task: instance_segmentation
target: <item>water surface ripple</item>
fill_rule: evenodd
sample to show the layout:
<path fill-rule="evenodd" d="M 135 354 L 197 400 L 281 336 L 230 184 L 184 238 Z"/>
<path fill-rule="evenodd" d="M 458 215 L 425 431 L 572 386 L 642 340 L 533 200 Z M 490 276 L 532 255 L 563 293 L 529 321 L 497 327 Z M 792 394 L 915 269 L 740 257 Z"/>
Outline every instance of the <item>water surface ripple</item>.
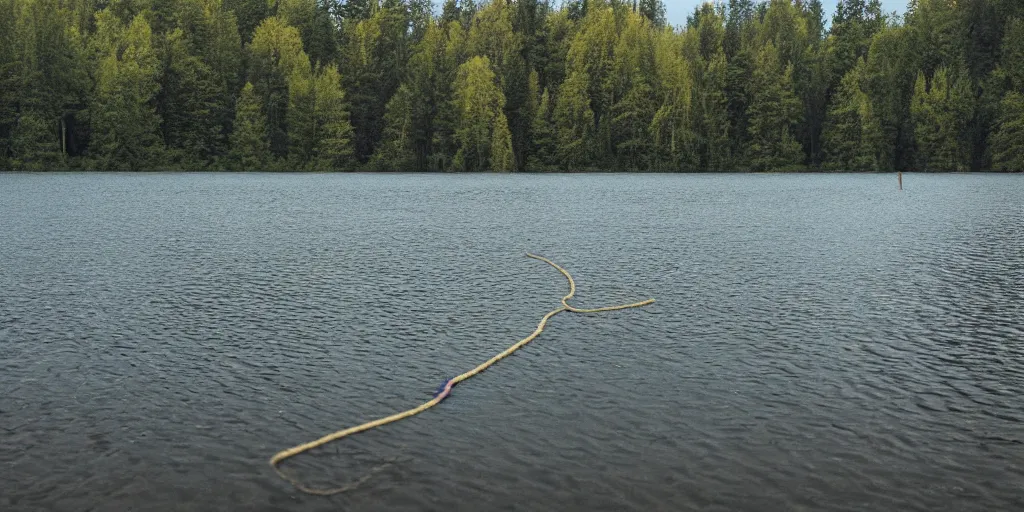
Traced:
<path fill-rule="evenodd" d="M 1024 178 L 998 175 L 907 175 L 900 193 L 892 175 L 428 175 L 0 175 L 0 511 L 270 510 L 681 510 L 1024 511 Z M 577 305 L 588 308 L 656 297 L 652 307 L 594 315 L 558 315 L 535 343 L 458 388 L 443 405 L 408 421 L 325 447 L 287 462 L 284 467 L 321 486 L 352 480 L 392 456 L 399 459 L 355 492 L 328 499 L 302 495 L 274 475 L 266 460 L 278 450 L 423 402 L 443 379 L 471 368 L 529 333 L 565 292 L 565 280 L 546 264 L 522 256 L 527 250 L 550 257 L 578 277 Z"/>

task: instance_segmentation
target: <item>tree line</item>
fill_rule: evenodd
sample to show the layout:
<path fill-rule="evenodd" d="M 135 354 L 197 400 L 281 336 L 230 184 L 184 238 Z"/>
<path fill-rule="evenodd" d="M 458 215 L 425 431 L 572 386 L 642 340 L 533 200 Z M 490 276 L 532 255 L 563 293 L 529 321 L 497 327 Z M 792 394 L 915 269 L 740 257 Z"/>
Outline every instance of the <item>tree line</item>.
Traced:
<path fill-rule="evenodd" d="M 883 12 L 878 0 L 840 0 L 828 24 L 820 0 L 731 0 L 697 6 L 683 27 L 667 27 L 662 0 L 569 0 L 554 6 L 550 0 L 447 0 L 437 13 L 427 0 L 0 0 L 0 170 L 129 170 L 616 171 L 917 171 L 1024 170 L 1024 3 L 1019 0 L 912 0 L 904 16 Z"/>

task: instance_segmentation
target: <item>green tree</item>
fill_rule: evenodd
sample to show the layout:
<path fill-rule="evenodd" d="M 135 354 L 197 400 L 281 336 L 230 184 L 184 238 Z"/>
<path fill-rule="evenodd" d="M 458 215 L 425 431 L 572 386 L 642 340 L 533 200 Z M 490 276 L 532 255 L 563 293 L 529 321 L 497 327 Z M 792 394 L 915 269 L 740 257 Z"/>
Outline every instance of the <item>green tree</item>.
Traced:
<path fill-rule="evenodd" d="M 317 133 L 316 120 L 316 93 L 311 70 L 307 69 L 296 69 L 288 79 L 288 92 L 289 96 L 287 111 L 288 158 L 290 168 L 296 170 L 304 170 L 311 159 L 313 147 L 316 142 Z"/>
<path fill-rule="evenodd" d="M 248 49 L 250 54 L 248 76 L 265 109 L 271 153 L 281 159 L 289 157 L 288 108 L 293 95 L 289 90 L 289 81 L 294 77 L 304 77 L 308 79 L 311 75 L 311 65 L 308 57 L 302 48 L 302 41 L 297 29 L 288 25 L 281 18 L 273 17 L 264 20 L 256 29 Z"/>
<path fill-rule="evenodd" d="M 877 32 L 873 38 L 863 77 L 863 90 L 871 100 L 874 114 L 879 119 L 882 135 L 878 148 L 879 170 L 910 170 L 914 168 L 914 126 L 910 110 L 910 106 L 916 75 L 913 51 L 908 41 L 912 35 L 904 26 Z"/>
<path fill-rule="evenodd" d="M 664 3 L 660 0 L 639 0 L 638 5 L 638 11 L 643 16 L 655 27 L 661 27 L 665 25 L 666 21 L 666 11 Z"/>
<path fill-rule="evenodd" d="M 465 33 L 459 20 L 447 24 L 447 40 L 445 41 L 443 55 L 438 59 L 435 96 L 437 102 L 433 125 L 433 132 L 431 140 L 431 151 L 429 159 L 431 169 L 448 171 L 454 169 L 454 157 L 458 150 L 459 143 L 456 136 L 459 113 L 453 99 L 453 87 L 456 81 L 459 67 L 466 57 Z"/>
<path fill-rule="evenodd" d="M 561 86 L 553 115 L 558 149 L 558 160 L 563 170 L 585 170 L 590 167 L 594 156 L 593 148 L 594 130 L 594 116 L 587 93 L 589 78 L 585 72 L 575 71 L 568 78 Z"/>
<path fill-rule="evenodd" d="M 618 168 L 632 171 L 649 169 L 651 162 L 651 143 L 649 129 L 658 106 L 651 81 L 656 80 L 655 67 L 656 58 L 652 31 L 646 19 L 636 14 L 628 13 L 614 53 L 612 86 L 614 101 L 611 113 L 611 138 Z"/>
<path fill-rule="evenodd" d="M 262 21 L 269 16 L 272 3 L 259 0 L 223 0 L 224 11 L 233 13 L 237 19 L 238 31 L 242 41 L 247 43 L 251 41 L 255 31 Z"/>
<path fill-rule="evenodd" d="M 882 15 L 880 5 L 877 0 L 870 3 L 864 0 L 840 0 L 833 17 L 828 40 L 824 48 L 827 71 L 829 76 L 829 89 L 832 93 L 839 87 L 839 83 L 857 63 L 858 59 L 867 58 L 873 35 L 884 27 L 885 21 Z"/>
<path fill-rule="evenodd" d="M 391 161 L 387 168 L 409 170 L 442 170 L 431 166 L 430 157 L 434 152 L 433 142 L 437 124 L 438 111 L 450 97 L 451 86 L 454 80 L 455 63 L 446 59 L 447 34 L 444 28 L 434 23 L 428 23 L 408 62 L 406 78 L 386 107 L 382 145 L 388 148 L 379 150 L 388 154 L 386 161 Z"/>
<path fill-rule="evenodd" d="M 10 56 L 6 59 L 0 56 L 0 84 L 10 88 L 9 92 L 0 93 L 0 98 L 6 97 L 7 106 L 0 105 L 0 134 L 6 124 L 9 131 L 22 122 L 23 114 L 30 112 L 31 125 L 38 121 L 58 129 L 46 131 L 53 137 L 61 156 L 49 164 L 63 168 L 67 154 L 80 154 L 81 150 L 68 142 L 74 140 L 73 135 L 85 131 L 78 128 L 80 122 L 87 118 L 87 96 L 92 86 L 89 79 L 89 61 L 83 36 L 73 24 L 74 14 L 57 0 L 14 1 L 12 6 L 12 31 L 4 37 Z"/>
<path fill-rule="evenodd" d="M 594 117 L 594 132 L 593 136 L 595 157 L 605 160 L 614 158 L 611 125 L 611 110 L 615 100 L 614 93 L 615 86 L 614 63 L 615 48 L 618 39 L 615 14 L 612 9 L 591 6 L 587 10 L 587 15 L 581 22 L 580 29 L 573 38 L 566 59 L 566 69 L 569 74 L 586 74 L 588 89 L 586 93 L 590 101 L 589 107 Z"/>
<path fill-rule="evenodd" d="M 566 79 L 566 67 L 567 57 L 576 27 L 575 23 L 571 19 L 565 9 L 549 14 L 544 17 L 538 36 L 543 47 L 538 51 L 546 57 L 533 63 L 539 74 L 539 84 L 541 88 L 547 88 L 553 91 Z"/>
<path fill-rule="evenodd" d="M 354 170 L 356 165 L 354 157 L 353 134 L 348 106 L 337 68 L 332 64 L 320 70 L 314 81 L 315 104 L 314 109 L 315 134 L 311 157 L 310 169 L 318 171 Z"/>
<path fill-rule="evenodd" d="M 748 147 L 750 143 L 749 116 L 748 109 L 753 100 L 751 96 L 751 83 L 753 71 L 755 65 L 753 57 L 755 51 L 753 47 L 743 44 L 727 64 L 725 90 L 728 108 L 730 150 L 734 157 L 734 164 L 737 169 L 745 169 L 749 167 L 747 160 Z"/>
<path fill-rule="evenodd" d="M 531 129 L 532 137 L 532 145 L 526 169 L 535 172 L 546 172 L 556 169 L 556 156 L 557 148 L 554 127 L 552 121 L 552 110 L 549 91 L 545 89 L 535 114 Z"/>
<path fill-rule="evenodd" d="M 1001 91 L 1011 91 L 1024 92 L 1024 19 L 1013 19 L 1007 25 L 1006 33 L 1001 47 L 999 64 L 993 74 Z"/>
<path fill-rule="evenodd" d="M 858 65 L 851 70 L 845 77 L 829 111 L 824 132 L 825 169 L 837 171 L 881 171 L 879 154 L 883 135 L 879 119 L 874 115 L 871 100 L 863 90 L 863 85 L 866 63 L 862 58 Z"/>
<path fill-rule="evenodd" d="M 700 18 L 695 30 L 698 43 L 698 48 L 699 58 L 705 62 L 710 61 L 717 52 L 724 51 L 725 28 L 724 19 L 716 10 L 714 6 L 710 3 L 705 3 L 699 8 Z"/>
<path fill-rule="evenodd" d="M 727 65 L 724 50 L 720 49 L 702 69 L 700 84 L 697 94 L 697 108 L 700 114 L 697 118 L 698 145 L 701 158 L 699 168 L 710 171 L 726 171 L 732 168 L 732 159 L 729 135 L 728 99 L 725 92 L 727 72 Z"/>
<path fill-rule="evenodd" d="M 793 134 L 793 129 L 801 119 L 801 106 L 793 91 L 793 64 L 783 67 L 780 61 L 778 53 L 773 44 L 769 42 L 760 50 L 751 82 L 751 92 L 752 102 L 749 108 L 749 124 L 748 129 L 751 139 L 748 152 L 751 171 L 764 171 L 795 170 L 802 168 L 803 156 L 800 145 Z"/>
<path fill-rule="evenodd" d="M 732 59 L 740 53 L 750 33 L 754 18 L 754 9 L 753 0 L 728 0 L 727 9 L 727 18 L 723 46 L 728 59 Z"/>
<path fill-rule="evenodd" d="M 159 111 L 163 122 L 163 140 L 174 159 L 180 162 L 180 167 L 187 169 L 201 169 L 214 158 L 225 153 L 227 138 L 223 130 L 223 122 L 218 116 L 222 114 L 219 101 L 223 98 L 223 83 L 218 83 L 211 69 L 200 57 L 190 54 L 182 29 L 176 29 L 166 37 L 168 63 L 163 77 Z"/>
<path fill-rule="evenodd" d="M 108 11 L 102 11 L 97 18 L 98 32 L 114 42 L 113 46 L 100 49 L 101 55 L 96 72 L 96 90 L 91 112 L 93 138 L 91 145 L 98 168 L 114 170 L 143 170 L 160 168 L 163 163 L 163 145 L 159 135 L 160 119 L 156 111 L 156 97 L 159 90 L 159 63 L 152 46 L 152 34 L 148 23 L 143 15 L 135 16 L 128 27 L 122 27 L 119 20 Z"/>
<path fill-rule="evenodd" d="M 346 36 L 340 56 L 340 69 L 345 70 L 344 87 L 351 101 L 351 120 L 354 130 L 354 142 L 355 154 L 360 163 L 368 162 L 380 141 L 384 125 L 383 120 L 387 103 L 397 90 L 404 75 L 411 47 L 409 43 L 409 22 L 408 13 L 404 6 L 387 4 L 376 9 L 370 17 L 357 23 L 345 25 Z"/>
<path fill-rule="evenodd" d="M 315 76 L 303 69 L 296 69 L 289 81 L 289 108 L 288 112 L 289 154 L 292 168 L 319 171 L 342 170 L 352 170 L 355 166 L 352 143 L 353 130 L 349 121 L 349 114 L 337 67 L 332 65 L 323 68 Z"/>
<path fill-rule="evenodd" d="M 993 169 L 1005 171 L 1024 171 L 1024 20 L 1014 19 L 1007 24 L 1006 33 L 1002 43 L 998 67 L 992 73 L 992 88 L 1002 95 L 994 119 L 994 125 L 988 140 Z"/>
<path fill-rule="evenodd" d="M 230 168 L 240 171 L 268 170 L 270 158 L 270 149 L 268 137 L 268 126 L 265 112 L 261 100 L 254 87 L 251 83 L 246 83 L 240 94 L 234 122 L 234 130 L 231 136 Z"/>
<path fill-rule="evenodd" d="M 430 0 L 103 0 L 0 0 L 0 168 L 206 169 L 233 168 L 337 170 L 628 169 L 642 170 L 915 169 L 1012 169 L 1020 167 L 1020 97 L 1024 95 L 1024 4 L 1018 0 L 913 0 L 903 17 L 883 12 L 880 0 L 840 0 L 827 29 L 821 0 L 726 0 L 698 5 L 683 27 L 664 27 L 664 0 L 447 0 L 433 19 Z M 481 105 L 467 101 L 470 93 L 486 97 Z M 487 67 L 469 63 L 486 56 Z"/>
<path fill-rule="evenodd" d="M 298 29 L 303 45 L 303 49 L 309 56 L 314 65 L 326 65 L 337 62 L 339 52 L 336 31 L 329 11 L 331 3 L 312 0 L 276 0 L 277 6 L 277 16 L 289 25 Z"/>
<path fill-rule="evenodd" d="M 653 170 L 675 170 L 692 169 L 695 164 L 696 152 L 692 126 L 693 112 L 693 77 L 688 60 L 684 58 L 680 40 L 673 32 L 665 30 L 659 33 L 654 41 L 654 54 L 659 104 L 650 123 L 650 129 L 654 151 Z"/>
<path fill-rule="evenodd" d="M 8 168 L 7 157 L 11 132 L 17 120 L 17 105 L 20 91 L 17 86 L 17 70 L 20 64 L 15 53 L 15 0 L 0 0 L 0 169 Z"/>
<path fill-rule="evenodd" d="M 973 112 L 973 95 L 966 73 L 960 68 L 950 70 L 944 67 L 939 67 L 929 84 L 923 71 L 918 74 L 911 106 L 911 111 L 915 125 L 915 135 L 918 152 L 918 169 L 924 171 L 965 171 L 969 169 L 970 158 L 965 133 Z"/>
<path fill-rule="evenodd" d="M 211 118 L 217 126 L 216 156 L 223 156 L 228 149 L 219 145 L 230 134 L 234 115 L 236 98 L 243 84 L 243 61 L 245 56 L 235 14 L 223 7 L 219 0 L 203 0 L 205 3 L 202 12 L 202 25 L 197 34 L 191 38 L 192 44 L 191 53 L 199 56 L 210 71 L 210 80 L 213 96 L 210 106 L 213 111 Z"/>
<path fill-rule="evenodd" d="M 65 167 L 65 163 L 58 140 L 57 125 L 54 121 L 48 123 L 44 115 L 29 109 L 21 114 L 13 131 L 11 143 L 11 167 L 18 170 L 43 171 L 61 169 Z"/>
<path fill-rule="evenodd" d="M 911 28 L 913 36 L 912 46 L 919 64 L 915 68 L 922 70 L 926 77 L 931 77 L 940 68 L 960 65 L 966 58 L 966 27 L 960 14 L 958 3 L 952 0 L 917 0 L 908 11 L 906 16 L 907 26 Z"/>
<path fill-rule="evenodd" d="M 372 169 L 382 171 L 409 171 L 416 170 L 416 153 L 414 143 L 414 126 L 413 113 L 415 100 L 410 88 L 403 84 L 388 103 L 385 114 L 385 122 L 382 142 L 374 156 Z"/>
<path fill-rule="evenodd" d="M 458 150 L 453 160 L 455 169 L 465 171 L 480 171 L 484 170 L 507 171 L 511 170 L 511 136 L 503 110 L 505 100 L 488 58 L 477 56 L 460 66 L 454 87 L 454 100 L 458 117 L 456 137 L 459 144 Z"/>
<path fill-rule="evenodd" d="M 515 170 L 515 161 L 513 151 L 512 135 L 509 129 L 507 120 L 500 112 L 495 118 L 493 131 L 491 137 L 491 145 L 490 154 L 491 170 L 498 172 L 510 172 Z"/>
<path fill-rule="evenodd" d="M 997 123 L 997 127 L 990 137 L 993 165 L 994 170 L 1018 172 L 1024 171 L 1024 94 L 1012 91 L 1005 95 L 1000 103 L 1000 112 Z"/>
<path fill-rule="evenodd" d="M 513 29 L 513 7 L 500 0 L 484 5 L 474 16 L 467 40 L 467 50 L 469 54 L 488 57 L 501 85 L 503 94 L 506 99 L 504 110 L 512 137 L 515 156 L 515 162 L 524 162 L 529 126 L 532 116 L 529 103 L 530 94 L 529 73 L 528 65 L 524 57 L 524 36 Z"/>

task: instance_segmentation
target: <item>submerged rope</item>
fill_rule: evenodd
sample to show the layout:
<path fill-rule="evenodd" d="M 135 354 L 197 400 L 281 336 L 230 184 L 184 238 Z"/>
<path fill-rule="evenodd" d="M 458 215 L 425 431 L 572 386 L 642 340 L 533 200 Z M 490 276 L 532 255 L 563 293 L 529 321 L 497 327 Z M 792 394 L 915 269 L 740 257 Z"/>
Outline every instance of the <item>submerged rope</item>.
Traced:
<path fill-rule="evenodd" d="M 542 333 L 549 319 L 559 313 L 565 311 L 576 313 L 593 313 L 626 309 L 644 306 L 653 303 L 653 299 L 629 304 L 589 309 L 575 308 L 566 302 L 575 295 L 576 286 L 572 277 L 565 269 L 546 258 L 528 253 L 528 257 L 546 262 L 563 274 L 567 278 L 570 288 L 569 293 L 561 299 L 561 306 L 543 316 L 535 330 L 528 336 L 480 365 L 441 384 L 431 400 L 411 409 L 329 434 L 318 439 L 277 453 L 270 460 L 270 464 L 280 476 L 301 491 L 316 495 L 331 495 L 351 490 L 367 480 L 384 466 L 379 466 L 358 480 L 341 487 L 326 489 L 308 488 L 282 471 L 278 466 L 282 461 L 335 440 L 391 423 L 416 415 L 436 405 L 449 396 L 455 385 L 476 375 L 530 342 Z"/>

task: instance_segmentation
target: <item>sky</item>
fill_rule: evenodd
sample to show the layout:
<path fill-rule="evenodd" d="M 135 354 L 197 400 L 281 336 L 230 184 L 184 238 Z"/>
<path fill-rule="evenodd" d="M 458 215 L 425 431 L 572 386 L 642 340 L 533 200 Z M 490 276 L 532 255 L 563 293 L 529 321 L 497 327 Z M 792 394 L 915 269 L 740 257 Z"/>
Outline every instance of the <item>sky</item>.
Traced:
<path fill-rule="evenodd" d="M 666 7 L 668 21 L 672 25 L 685 25 L 687 16 L 694 11 L 695 6 L 704 3 L 705 0 L 663 0 Z M 907 0 L 882 0 L 883 10 L 886 12 L 896 11 L 901 14 L 906 10 Z M 837 0 L 822 0 L 823 6 L 826 12 L 826 24 L 828 24 L 835 10 Z"/>
<path fill-rule="evenodd" d="M 669 24 L 674 26 L 685 25 L 687 16 L 694 11 L 694 7 L 709 0 L 663 0 L 666 7 L 666 12 Z M 889 12 L 896 11 L 901 14 L 905 11 L 908 0 L 881 0 L 884 12 Z M 826 27 L 830 22 L 831 18 L 838 0 L 822 0 L 825 9 Z M 440 12 L 441 6 L 444 0 L 433 0 L 435 12 Z M 558 5 L 559 2 L 555 1 L 552 5 Z"/>

